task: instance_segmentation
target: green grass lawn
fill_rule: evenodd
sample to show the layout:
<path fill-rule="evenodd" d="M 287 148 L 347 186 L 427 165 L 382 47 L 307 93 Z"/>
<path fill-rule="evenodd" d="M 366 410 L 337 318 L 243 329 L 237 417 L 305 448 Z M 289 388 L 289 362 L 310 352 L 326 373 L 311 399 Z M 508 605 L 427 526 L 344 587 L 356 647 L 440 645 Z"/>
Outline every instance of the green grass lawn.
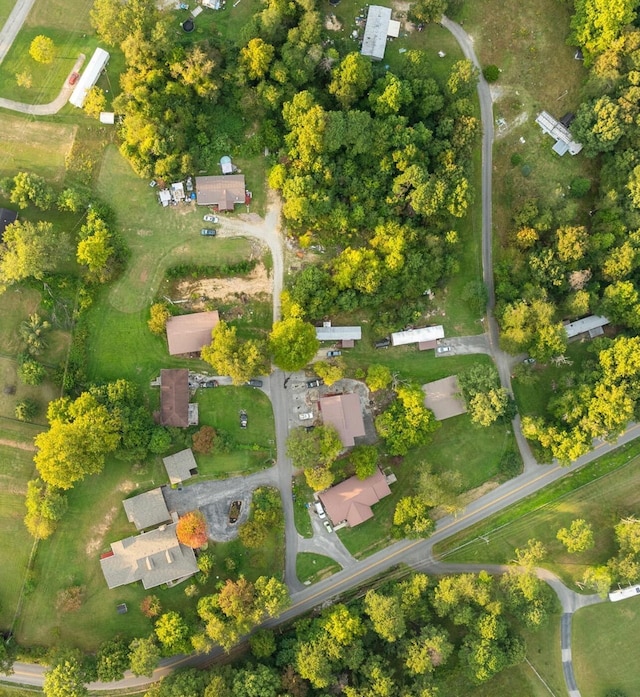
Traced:
<path fill-rule="evenodd" d="M 197 392 L 197 401 L 199 405 L 200 425 L 209 425 L 225 433 L 232 440 L 231 453 L 196 454 L 200 477 L 214 478 L 253 471 L 270 466 L 275 455 L 275 434 L 272 407 L 269 398 L 259 390 L 249 387 L 221 387 L 213 389 L 202 389 Z M 240 409 L 245 409 L 248 416 L 248 427 L 244 429 L 240 428 L 238 416 Z"/>
<path fill-rule="evenodd" d="M 33 451 L 18 447 L 0 446 L 0 557 L 3 561 L 0 565 L 0 627 L 5 630 L 11 627 L 25 575 L 33 541 L 23 523 L 25 512 L 24 501 L 27 481 L 34 477 Z M 32 446 L 33 438 L 39 430 L 24 424 L 0 420 L 0 438 L 4 441 L 23 445 L 27 447 Z"/>
<path fill-rule="evenodd" d="M 612 527 L 623 516 L 636 514 L 640 500 L 640 442 L 605 458 L 618 468 L 575 490 L 567 490 L 573 479 L 582 476 L 589 482 L 589 467 L 606 466 L 605 459 L 586 467 L 577 474 L 569 475 L 568 480 L 548 488 L 543 494 L 549 497 L 546 503 L 505 522 L 498 516 L 485 522 L 482 527 L 448 541 L 445 546 L 452 551 L 444 553 L 444 559 L 458 561 L 504 563 L 513 559 L 515 547 L 524 547 L 530 538 L 542 540 L 548 552 L 544 565 L 559 575 L 569 587 L 579 591 L 575 581 L 581 579 L 587 566 L 603 564 L 617 552 Z M 557 529 L 568 526 L 575 518 L 583 518 L 592 524 L 596 543 L 594 549 L 578 554 L 568 554 L 556 537 Z M 558 487 L 560 492 L 553 495 L 553 487 Z"/>
<path fill-rule="evenodd" d="M 303 473 L 294 477 L 293 499 L 294 507 L 294 519 L 297 532 L 303 537 L 308 538 L 313 538 L 313 529 L 309 510 L 307 506 L 313 499 L 313 491 L 307 484 Z"/>
<path fill-rule="evenodd" d="M 4 25 L 15 4 L 16 4 L 15 0 L 0 0 L 0 26 Z"/>
<path fill-rule="evenodd" d="M 91 0 L 51 0 L 51 2 L 35 4 L 0 68 L 0 91 L 3 97 L 31 103 L 46 103 L 53 100 L 60 91 L 80 52 L 85 53 L 88 61 L 97 44 L 97 40 L 89 23 L 89 11 L 92 5 Z M 48 65 L 39 64 L 30 57 L 28 51 L 32 39 L 40 33 L 53 39 L 56 49 L 56 54 L 53 62 Z M 15 75 L 26 70 L 32 77 L 32 85 L 30 89 L 17 87 Z"/>
<path fill-rule="evenodd" d="M 633 598 L 617 603 L 607 603 L 582 609 L 573 617 L 573 633 L 572 650 L 574 670 L 578 687 L 583 697 L 601 697 L 614 688 L 629 696 L 640 694 L 640 674 L 638 670 L 637 655 L 640 638 L 640 606 L 637 599 Z"/>
<path fill-rule="evenodd" d="M 565 354 L 572 364 L 564 365 L 543 365 L 537 364 L 531 367 L 531 373 L 537 378 L 530 385 L 515 377 L 512 383 L 514 392 L 519 411 L 523 415 L 548 417 L 548 404 L 555 391 L 579 374 L 585 361 L 594 358 L 594 354 L 589 351 L 590 342 L 574 342 L 569 345 Z"/>
<path fill-rule="evenodd" d="M 342 567 L 332 559 L 323 555 L 303 552 L 297 554 L 296 561 L 296 573 L 300 582 L 311 584 L 328 577 L 341 570 Z"/>
<path fill-rule="evenodd" d="M 29 117 L 3 111 L 0 115 L 0 148 L 2 155 L 0 162 L 0 177 L 13 176 L 19 171 L 31 171 L 44 177 L 51 183 L 61 182 L 64 177 L 64 157 L 71 148 L 77 128 L 73 124 L 40 120 L 36 121 Z M 8 205 L 15 210 L 15 206 Z"/>

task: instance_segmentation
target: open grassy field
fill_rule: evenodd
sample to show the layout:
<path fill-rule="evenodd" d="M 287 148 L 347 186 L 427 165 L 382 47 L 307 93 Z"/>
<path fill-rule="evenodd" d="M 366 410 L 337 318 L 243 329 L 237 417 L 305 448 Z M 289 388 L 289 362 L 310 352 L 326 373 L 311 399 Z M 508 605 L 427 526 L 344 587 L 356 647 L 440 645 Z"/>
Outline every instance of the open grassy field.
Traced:
<path fill-rule="evenodd" d="M 231 451 L 228 453 L 196 454 L 200 477 L 215 478 L 258 470 L 271 465 L 276 452 L 273 413 L 270 401 L 264 393 L 251 387 L 221 387 L 214 389 L 198 390 L 196 399 L 199 405 L 200 425 L 209 425 L 228 436 L 232 442 Z M 239 409 L 245 409 L 248 417 L 248 426 L 245 430 L 239 427 Z"/>
<path fill-rule="evenodd" d="M 515 547 L 524 547 L 530 538 L 542 540 L 548 552 L 544 565 L 560 576 L 570 588 L 577 590 L 576 581 L 581 579 L 587 566 L 603 564 L 617 552 L 612 527 L 623 517 L 636 514 L 640 503 L 640 444 L 635 443 L 627 450 L 608 457 L 620 467 L 587 482 L 584 486 L 558 494 L 544 504 L 502 523 L 499 517 L 488 521 L 483 527 L 446 543 L 449 550 L 442 555 L 448 560 L 499 563 L 509 562 L 513 557 Z M 575 518 L 583 518 L 593 525 L 595 544 L 594 549 L 578 554 L 568 554 L 556 537 L 557 529 L 568 526 Z M 574 474 L 563 484 L 566 488 L 573 478 L 579 475 Z M 581 475 L 586 477 L 588 472 L 581 471 Z M 552 492 L 546 491 L 547 496 L 553 496 Z"/>
<path fill-rule="evenodd" d="M 25 576 L 33 542 L 22 521 L 25 514 L 24 501 L 27 483 L 34 475 L 33 450 L 33 438 L 41 429 L 31 425 L 0 418 L 0 557 L 3 561 L 0 565 L 0 628 L 7 629 L 11 626 Z"/>
<path fill-rule="evenodd" d="M 15 4 L 15 0 L 0 0 L 0 27 L 5 23 Z"/>
<path fill-rule="evenodd" d="M 0 177 L 13 176 L 16 172 L 25 170 L 32 171 L 44 177 L 51 182 L 61 182 L 64 177 L 64 160 L 66 153 L 70 150 L 77 130 L 77 126 L 65 123 L 34 121 L 31 117 L 2 112 L 0 116 Z"/>
<path fill-rule="evenodd" d="M 300 582 L 305 583 L 314 583 L 328 577 L 341 570 L 342 567 L 332 559 L 323 555 L 302 552 L 298 554 L 296 558 L 296 573 Z"/>
<path fill-rule="evenodd" d="M 313 529 L 309 510 L 306 505 L 313 500 L 313 491 L 308 485 L 303 474 L 299 474 L 294 477 L 293 493 L 294 513 L 294 519 L 297 532 L 304 538 L 313 538 Z"/>
<path fill-rule="evenodd" d="M 606 603 L 581 609 L 574 617 L 572 651 L 574 669 L 578 686 L 583 697 L 602 697 L 610 690 L 617 689 L 629 696 L 640 694 L 640 675 L 638 671 L 637 654 L 640 637 L 640 606 L 636 598 L 617 603 Z"/>
<path fill-rule="evenodd" d="M 79 54 L 83 52 L 89 58 L 98 42 L 89 23 L 89 11 L 92 5 L 92 0 L 52 0 L 45 3 L 39 2 L 35 4 L 27 19 L 0 68 L 0 92 L 3 97 L 31 103 L 46 103 L 53 100 L 60 91 Z M 56 49 L 55 58 L 51 64 L 45 65 L 38 63 L 30 57 L 28 52 L 31 41 L 40 33 L 53 39 Z M 15 75 L 27 71 L 32 78 L 32 88 L 18 87 Z"/>

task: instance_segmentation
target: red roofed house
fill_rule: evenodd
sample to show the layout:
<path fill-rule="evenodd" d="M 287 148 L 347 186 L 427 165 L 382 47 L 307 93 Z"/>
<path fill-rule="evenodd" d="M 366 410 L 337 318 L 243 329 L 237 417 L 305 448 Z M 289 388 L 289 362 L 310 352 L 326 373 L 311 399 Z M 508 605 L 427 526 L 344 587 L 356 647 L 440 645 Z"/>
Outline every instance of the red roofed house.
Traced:
<path fill-rule="evenodd" d="M 385 476 L 378 468 L 375 474 L 365 479 L 361 480 L 354 476 L 334 486 L 318 495 L 333 525 L 336 526 L 344 522 L 349 526 L 354 527 L 374 516 L 371 507 L 381 499 L 391 494 L 391 491 Z"/>
<path fill-rule="evenodd" d="M 166 326 L 169 354 L 176 355 L 199 352 L 205 346 L 211 343 L 213 330 L 219 321 L 219 312 L 214 310 L 171 317 L 167 320 Z"/>
<path fill-rule="evenodd" d="M 355 438 L 366 435 L 360 401 L 358 394 L 351 393 L 320 398 L 319 406 L 322 413 L 324 425 L 332 425 L 338 432 L 343 446 L 348 447 L 355 445 Z"/>

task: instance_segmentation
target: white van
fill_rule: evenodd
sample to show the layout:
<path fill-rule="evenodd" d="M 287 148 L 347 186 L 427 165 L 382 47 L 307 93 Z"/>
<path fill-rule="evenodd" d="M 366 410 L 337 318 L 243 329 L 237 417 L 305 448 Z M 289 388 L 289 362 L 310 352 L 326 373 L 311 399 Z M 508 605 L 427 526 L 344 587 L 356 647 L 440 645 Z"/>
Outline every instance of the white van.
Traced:
<path fill-rule="evenodd" d="M 314 505 L 317 513 L 320 519 L 322 519 L 326 518 L 326 514 L 322 505 L 320 501 L 316 501 Z"/>

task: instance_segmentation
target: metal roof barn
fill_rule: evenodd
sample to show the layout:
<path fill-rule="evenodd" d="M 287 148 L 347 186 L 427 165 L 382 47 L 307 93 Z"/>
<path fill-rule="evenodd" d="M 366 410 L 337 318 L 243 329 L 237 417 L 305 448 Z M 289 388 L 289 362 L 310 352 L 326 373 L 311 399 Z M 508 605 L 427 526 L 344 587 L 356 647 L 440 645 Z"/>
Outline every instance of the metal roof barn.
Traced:
<path fill-rule="evenodd" d="M 391 8 L 373 5 L 370 5 L 368 12 L 365 30 L 361 50 L 361 55 L 378 60 L 383 60 L 385 52 L 388 32 L 392 12 Z"/>
<path fill-rule="evenodd" d="M 436 340 L 444 338 L 444 330 L 442 325 L 434 326 L 398 332 L 391 334 L 392 346 L 406 345 L 416 343 L 430 342 Z"/>
<path fill-rule="evenodd" d="M 69 99 L 69 103 L 79 108 L 82 108 L 88 92 L 96 83 L 101 73 L 109 61 L 110 54 L 103 49 L 98 47 L 94 53 L 86 68 L 77 83 Z"/>

